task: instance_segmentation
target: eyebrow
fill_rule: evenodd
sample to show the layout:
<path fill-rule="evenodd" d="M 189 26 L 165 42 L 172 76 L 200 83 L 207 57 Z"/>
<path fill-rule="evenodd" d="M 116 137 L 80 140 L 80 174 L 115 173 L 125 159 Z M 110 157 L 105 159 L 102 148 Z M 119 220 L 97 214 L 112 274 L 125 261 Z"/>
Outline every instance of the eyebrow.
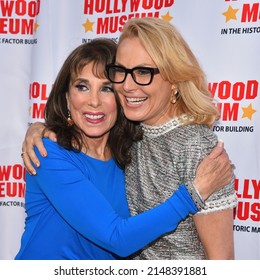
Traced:
<path fill-rule="evenodd" d="M 89 84 L 90 84 L 90 80 L 83 78 L 79 78 L 81 77 L 77 78 L 76 78 L 74 82 L 73 80 L 73 83 L 78 82 L 83 82 Z M 102 82 L 103 85 L 111 85 L 112 87 L 112 83 L 107 79 L 107 80 Z"/>
<path fill-rule="evenodd" d="M 131 68 L 128 68 L 121 64 L 117 62 L 115 62 L 116 67 L 117 66 L 119 66 L 129 69 L 131 69 L 139 67 L 148 67 L 152 68 L 157 67 L 155 64 L 155 66 L 148 64 L 140 64 L 135 66 Z"/>

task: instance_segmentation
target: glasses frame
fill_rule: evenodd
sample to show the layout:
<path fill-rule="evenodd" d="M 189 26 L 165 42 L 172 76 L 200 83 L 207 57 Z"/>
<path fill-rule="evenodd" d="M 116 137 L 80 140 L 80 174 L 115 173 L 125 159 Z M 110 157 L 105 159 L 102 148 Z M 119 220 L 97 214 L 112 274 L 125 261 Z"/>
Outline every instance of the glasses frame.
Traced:
<path fill-rule="evenodd" d="M 134 82 L 139 85 L 144 86 L 151 84 L 155 75 L 160 73 L 159 69 L 157 68 L 148 67 L 144 67 L 140 66 L 141 67 L 135 67 L 131 69 L 118 65 L 114 64 L 110 64 L 106 65 L 106 71 L 108 79 L 113 83 L 118 84 L 124 83 L 128 74 L 131 74 L 131 76 Z M 151 77 L 149 82 L 144 84 L 142 83 L 137 82 L 133 73 L 133 72 L 138 69 L 143 70 L 149 70 L 151 74 Z M 109 75 L 109 70 L 112 68 L 119 68 L 123 70 L 125 74 L 125 76 L 123 80 L 119 82 L 116 82 L 111 79 Z"/>

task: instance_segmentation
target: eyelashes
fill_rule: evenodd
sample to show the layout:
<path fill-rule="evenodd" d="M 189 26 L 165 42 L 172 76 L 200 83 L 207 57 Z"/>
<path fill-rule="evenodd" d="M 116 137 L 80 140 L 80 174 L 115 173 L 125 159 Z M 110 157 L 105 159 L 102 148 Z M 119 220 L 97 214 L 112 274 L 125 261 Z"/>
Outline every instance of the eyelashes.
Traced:
<path fill-rule="evenodd" d="M 102 85 L 104 86 L 100 87 L 99 92 L 101 92 L 110 93 L 110 92 L 114 93 L 114 90 L 112 86 L 110 85 Z M 90 90 L 90 86 L 89 86 L 85 84 L 79 83 L 81 84 L 76 84 L 75 87 L 80 91 L 88 91 Z"/>
<path fill-rule="evenodd" d="M 84 91 L 88 89 L 86 85 L 80 84 L 75 85 L 75 87 L 80 91 Z"/>

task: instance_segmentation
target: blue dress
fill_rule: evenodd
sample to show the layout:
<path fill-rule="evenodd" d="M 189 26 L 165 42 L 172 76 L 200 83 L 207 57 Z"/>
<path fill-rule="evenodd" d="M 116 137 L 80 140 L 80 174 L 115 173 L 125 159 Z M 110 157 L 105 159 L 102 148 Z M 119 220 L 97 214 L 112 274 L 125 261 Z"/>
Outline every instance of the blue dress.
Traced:
<path fill-rule="evenodd" d="M 87 260 L 91 259 L 102 260 L 117 259 L 132 254 L 161 235 L 176 228 L 179 222 L 190 213 L 197 213 L 197 208 L 184 185 L 170 198 L 155 208 L 139 215 L 130 218 L 126 197 L 123 170 L 119 168 L 114 160 L 102 161 L 92 158 L 81 152 L 68 151 L 49 139 L 42 139 L 49 155 L 45 158 L 41 157 L 37 149 L 35 151 L 42 165 L 37 169 L 37 175 L 31 176 L 27 174 L 26 181 L 26 213 L 25 230 L 22 237 L 20 249 L 15 259 L 33 259 L 48 260 L 62 259 Z"/>

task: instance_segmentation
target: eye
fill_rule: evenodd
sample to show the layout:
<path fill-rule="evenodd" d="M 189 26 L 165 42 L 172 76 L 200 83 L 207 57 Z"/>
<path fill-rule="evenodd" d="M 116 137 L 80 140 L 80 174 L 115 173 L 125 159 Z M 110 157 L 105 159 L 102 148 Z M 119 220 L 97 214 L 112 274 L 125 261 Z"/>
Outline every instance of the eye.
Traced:
<path fill-rule="evenodd" d="M 89 88 L 86 84 L 82 83 L 78 83 L 80 84 L 76 84 L 75 86 L 78 90 L 79 91 L 87 91 Z"/>
<path fill-rule="evenodd" d="M 135 74 L 141 76 L 150 75 L 151 73 L 150 69 L 146 68 L 148 69 L 144 68 L 138 68 L 134 70 Z"/>
<path fill-rule="evenodd" d="M 115 67 L 113 68 L 114 72 L 119 73 L 125 73 L 125 69 L 122 67 Z"/>
<path fill-rule="evenodd" d="M 114 90 L 113 87 L 109 85 L 105 85 L 107 86 L 103 86 L 101 89 L 101 92 L 109 93 L 112 92 L 113 94 Z"/>

